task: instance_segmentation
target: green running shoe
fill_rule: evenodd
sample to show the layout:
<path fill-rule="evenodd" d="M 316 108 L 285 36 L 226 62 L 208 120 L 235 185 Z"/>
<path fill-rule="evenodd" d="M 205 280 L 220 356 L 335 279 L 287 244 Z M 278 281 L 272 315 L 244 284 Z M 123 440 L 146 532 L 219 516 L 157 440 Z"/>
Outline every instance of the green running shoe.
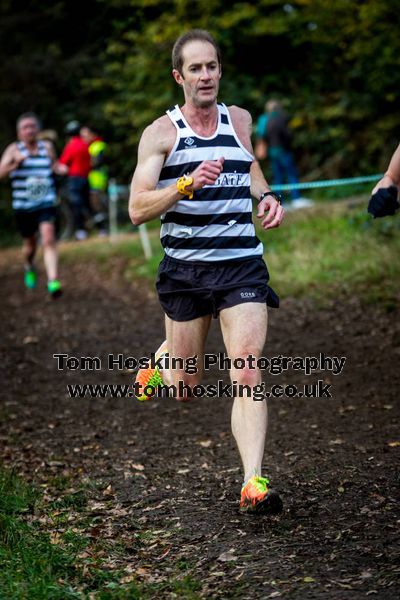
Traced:
<path fill-rule="evenodd" d="M 53 299 L 55 299 L 61 296 L 62 294 L 62 290 L 60 281 L 55 279 L 48 282 L 47 289 L 48 287 L 48 291 Z"/>
<path fill-rule="evenodd" d="M 37 275 L 36 270 L 32 267 L 26 269 L 24 275 L 24 281 L 26 288 L 30 289 L 34 289 L 36 287 L 37 281 Z"/>

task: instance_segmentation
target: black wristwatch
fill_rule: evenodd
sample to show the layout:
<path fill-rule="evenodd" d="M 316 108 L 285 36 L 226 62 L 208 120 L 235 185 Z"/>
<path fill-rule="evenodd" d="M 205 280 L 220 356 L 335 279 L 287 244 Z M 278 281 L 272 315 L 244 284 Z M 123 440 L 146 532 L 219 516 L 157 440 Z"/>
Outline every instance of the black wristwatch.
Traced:
<path fill-rule="evenodd" d="M 267 196 L 269 195 L 273 197 L 277 200 L 280 205 L 281 203 L 281 199 L 282 199 L 280 195 L 275 193 L 271 191 L 266 191 L 261 194 L 259 199 L 259 203 Z"/>

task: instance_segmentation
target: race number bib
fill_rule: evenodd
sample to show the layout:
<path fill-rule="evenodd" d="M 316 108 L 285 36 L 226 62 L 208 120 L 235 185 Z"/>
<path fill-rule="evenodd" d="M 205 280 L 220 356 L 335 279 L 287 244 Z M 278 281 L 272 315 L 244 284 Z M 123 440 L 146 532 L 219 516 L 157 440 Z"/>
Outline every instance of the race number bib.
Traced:
<path fill-rule="evenodd" d="M 49 191 L 51 187 L 51 181 L 48 177 L 31 176 L 26 179 L 26 189 L 27 199 L 34 201 L 39 201 L 45 198 Z"/>

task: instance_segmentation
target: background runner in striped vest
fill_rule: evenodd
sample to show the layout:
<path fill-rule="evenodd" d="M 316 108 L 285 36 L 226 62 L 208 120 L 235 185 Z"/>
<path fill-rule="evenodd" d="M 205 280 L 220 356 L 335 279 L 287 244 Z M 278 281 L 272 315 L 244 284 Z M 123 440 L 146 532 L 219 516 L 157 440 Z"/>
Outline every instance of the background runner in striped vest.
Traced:
<path fill-rule="evenodd" d="M 51 142 L 38 139 L 40 124 L 38 117 L 33 113 L 25 113 L 17 119 L 17 134 L 18 140 L 7 147 L 0 161 L 0 178 L 10 175 L 12 190 L 12 205 L 15 212 L 17 227 L 23 238 L 23 251 L 25 263 L 24 281 L 27 288 L 32 289 L 36 287 L 37 279 L 37 273 L 34 261 L 37 247 L 36 233 L 40 232 L 45 267 L 47 275 L 47 290 L 54 299 L 62 294 L 61 286 L 58 276 L 58 257 L 56 245 L 55 225 L 56 213 L 56 192 L 53 174 L 53 169 L 57 169 L 59 174 L 65 174 L 66 168 L 57 163 L 54 149 Z"/>

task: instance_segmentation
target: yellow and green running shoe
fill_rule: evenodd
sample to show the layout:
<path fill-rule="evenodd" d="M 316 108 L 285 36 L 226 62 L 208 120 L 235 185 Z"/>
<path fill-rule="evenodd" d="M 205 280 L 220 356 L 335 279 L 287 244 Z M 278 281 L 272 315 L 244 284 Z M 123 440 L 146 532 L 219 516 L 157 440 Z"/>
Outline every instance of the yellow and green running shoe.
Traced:
<path fill-rule="evenodd" d="M 24 281 L 26 288 L 30 289 L 34 289 L 36 287 L 37 281 L 37 273 L 34 267 L 30 267 L 25 269 L 24 277 Z"/>
<path fill-rule="evenodd" d="M 281 512 L 283 507 L 282 501 L 277 491 L 268 487 L 269 482 L 268 478 L 253 476 L 244 484 L 241 491 L 240 508 L 242 512 L 257 514 L 277 514 Z"/>
<path fill-rule="evenodd" d="M 139 369 L 136 377 L 135 384 L 139 389 L 136 398 L 140 401 L 145 401 L 150 400 L 153 396 L 145 393 L 146 386 L 150 386 L 154 389 L 163 384 L 162 374 L 157 366 L 154 368 L 147 368 Z M 166 339 L 158 349 L 155 354 L 155 361 L 163 357 L 168 352 Z"/>

